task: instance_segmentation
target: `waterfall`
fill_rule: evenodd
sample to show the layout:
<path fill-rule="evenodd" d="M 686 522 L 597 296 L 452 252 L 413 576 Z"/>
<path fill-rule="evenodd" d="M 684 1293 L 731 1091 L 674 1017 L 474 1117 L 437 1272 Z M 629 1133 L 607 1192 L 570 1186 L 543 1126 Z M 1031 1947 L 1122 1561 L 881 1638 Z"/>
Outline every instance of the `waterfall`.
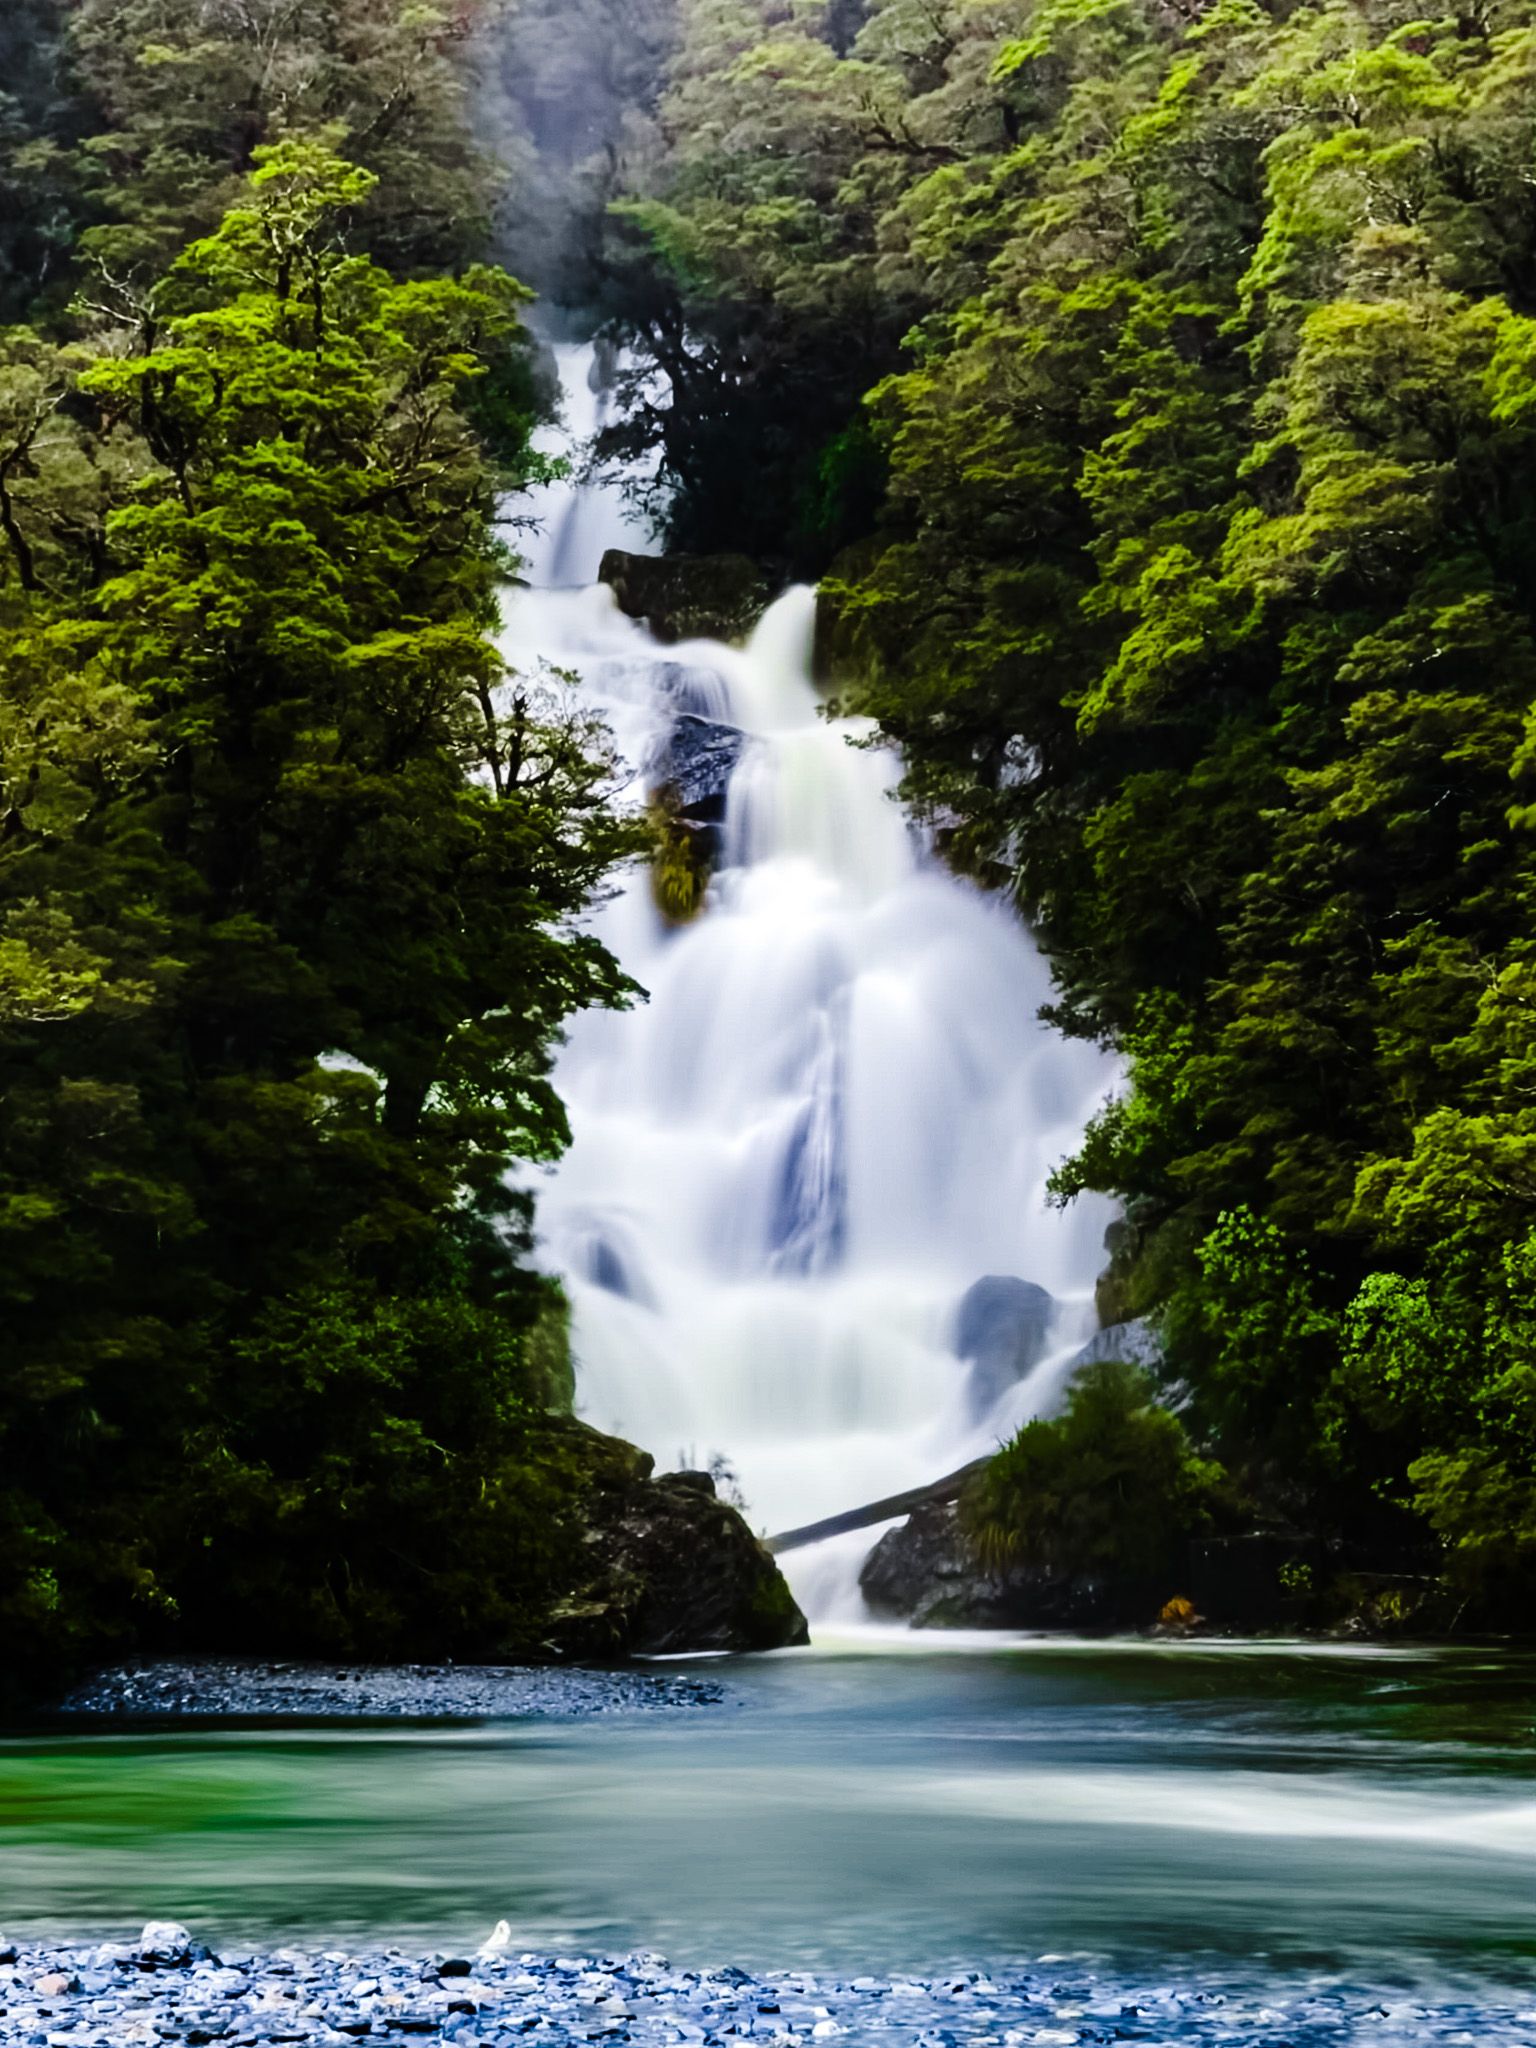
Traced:
<path fill-rule="evenodd" d="M 594 920 L 602 937 L 651 997 L 642 1008 L 578 1018 L 556 1071 L 575 1141 L 540 1193 L 541 1244 L 573 1300 L 579 1410 L 591 1421 L 651 1449 L 663 1467 L 726 1460 L 759 1530 L 794 1527 L 936 1478 L 993 1445 L 1058 1392 L 1064 1367 L 1094 1329 L 1093 1291 L 1111 1208 L 1094 1198 L 1051 1209 L 1045 1183 L 1113 1079 L 1103 1055 L 1039 1022 L 1051 979 L 1027 932 L 1005 906 L 946 873 L 892 797 L 900 766 L 863 721 L 824 719 L 810 675 L 815 594 L 795 588 L 775 602 L 743 650 L 705 641 L 663 648 L 591 584 L 603 546 L 644 547 L 644 533 L 612 492 L 553 486 L 526 588 L 507 603 L 506 652 L 524 672 L 542 661 L 572 672 L 612 728 L 641 798 L 682 717 L 728 761 L 716 867 L 703 914 L 679 929 L 658 912 L 647 873 L 630 874 Z M 857 1613 L 856 1566 L 874 1538 L 869 1532 L 787 1557 L 791 1579 L 812 1617 Z M 593 425 L 590 349 L 560 352 L 571 428 Z"/>

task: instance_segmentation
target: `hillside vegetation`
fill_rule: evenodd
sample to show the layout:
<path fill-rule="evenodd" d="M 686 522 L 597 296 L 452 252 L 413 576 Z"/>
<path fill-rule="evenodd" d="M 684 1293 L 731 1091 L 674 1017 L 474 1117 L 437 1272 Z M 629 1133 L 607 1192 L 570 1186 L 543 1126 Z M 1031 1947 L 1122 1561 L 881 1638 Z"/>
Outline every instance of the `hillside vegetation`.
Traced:
<path fill-rule="evenodd" d="M 541 473 L 522 287 L 474 259 L 499 189 L 466 133 L 468 10 L 415 3 L 203 5 L 203 0 L 42 0 L 6 14 L 0 254 L 0 712 L 0 1610 L 13 1682 L 135 1643 L 429 1656 L 530 1648 L 576 1567 L 587 1473 L 580 1438 L 553 1419 L 571 1398 L 563 1299 L 527 1262 L 530 1204 L 507 1187 L 512 1164 L 555 1157 L 568 1133 L 548 1072 L 562 1022 L 575 1009 L 630 1000 L 617 965 L 572 923 L 635 834 L 611 812 L 608 746 L 551 678 L 507 676 L 494 642 L 497 585 L 512 565 L 493 529 L 499 496 Z"/>
<path fill-rule="evenodd" d="M 624 330 L 688 394 L 684 420 L 658 426 L 684 544 L 708 531 L 831 569 L 840 687 L 905 750 L 908 794 L 940 823 L 953 861 L 1012 890 L 1053 956 L 1062 1025 L 1120 1048 L 1130 1080 L 1059 1175 L 1060 1194 L 1097 1187 L 1126 1204 L 1105 1307 L 1156 1316 L 1192 1423 L 1276 1516 L 1402 1555 L 1444 1553 L 1489 1617 L 1523 1618 L 1536 1580 L 1536 944 L 1533 926 L 1536 465 L 1536 16 L 1525 0 L 1489 0 L 1440 17 L 1376 0 L 1182 5 L 1146 0 L 682 0 L 680 48 L 657 119 L 665 145 L 612 224 L 613 260 L 650 263 Z"/>
<path fill-rule="evenodd" d="M 679 548 L 736 548 L 824 579 L 824 642 L 838 704 L 875 715 L 953 864 L 1018 902 L 1053 959 L 1059 1025 L 1117 1049 L 1127 1078 L 1056 1181 L 1121 1201 L 1102 1309 L 1156 1322 L 1176 1431 L 1128 1380 L 1112 1417 L 1115 1470 L 1145 1443 L 1174 1477 L 1125 1494 L 1171 1555 L 1195 1525 L 1293 1530 L 1345 1562 L 1451 1575 L 1473 1620 L 1521 1625 L 1536 1587 L 1536 136 L 1536 6 L 1504 0 L 1428 18 L 1385 0 L 644 0 L 14 0 L 0 31 L 0 1616 L 20 1673 L 154 1640 L 416 1656 L 535 1646 L 578 1555 L 589 1474 L 571 1429 L 564 1301 L 529 1265 L 531 1215 L 514 1167 L 555 1157 L 569 1133 L 548 1076 L 564 1019 L 636 993 L 578 918 L 642 830 L 613 813 L 608 746 L 554 677 L 507 677 L 495 645 L 499 505 L 543 474 L 527 291 L 487 260 L 497 250 L 624 351 L 608 455 L 656 454 L 654 497 Z M 1106 1556 L 1126 1535 L 1099 1515 L 1093 1391 L 1014 1448 L 977 1515 L 1000 1550 L 1062 1550 L 1032 1503 L 1045 1473 Z"/>

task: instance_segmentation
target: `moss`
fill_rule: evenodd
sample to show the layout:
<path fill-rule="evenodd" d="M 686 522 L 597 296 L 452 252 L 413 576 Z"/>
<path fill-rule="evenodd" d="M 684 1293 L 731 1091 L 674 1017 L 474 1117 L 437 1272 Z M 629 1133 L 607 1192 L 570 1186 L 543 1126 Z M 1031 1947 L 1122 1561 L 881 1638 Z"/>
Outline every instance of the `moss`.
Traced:
<path fill-rule="evenodd" d="M 753 1588 L 744 1622 L 754 1647 L 777 1647 L 794 1640 L 798 1631 L 803 1628 L 803 1619 L 790 1587 L 776 1563 L 765 1550 L 765 1568 Z"/>
<path fill-rule="evenodd" d="M 531 1383 L 545 1407 L 554 1414 L 569 1415 L 573 1409 L 575 1394 L 575 1371 L 570 1339 L 570 1305 L 562 1294 L 550 1302 L 523 1336 L 523 1346 Z"/>
<path fill-rule="evenodd" d="M 683 817 L 665 791 L 651 805 L 651 818 L 657 836 L 651 871 L 654 901 L 664 917 L 675 926 L 690 923 L 704 907 L 711 875 L 710 834 Z"/>

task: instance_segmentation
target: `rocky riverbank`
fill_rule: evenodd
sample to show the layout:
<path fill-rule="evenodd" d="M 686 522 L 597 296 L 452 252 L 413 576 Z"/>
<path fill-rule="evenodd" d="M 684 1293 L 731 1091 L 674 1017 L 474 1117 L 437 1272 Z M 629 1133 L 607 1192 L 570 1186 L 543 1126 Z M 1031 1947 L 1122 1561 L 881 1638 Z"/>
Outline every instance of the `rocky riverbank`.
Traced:
<path fill-rule="evenodd" d="M 0 1943 L 0 2042 L 35 2048 L 158 2048 L 163 2041 L 195 2048 L 348 2048 L 357 2042 L 442 2042 L 465 2048 L 601 2042 L 730 2048 L 739 2041 L 880 2043 L 882 2048 L 1091 2047 L 1130 2040 L 1192 2048 L 1343 2048 L 1343 2044 L 1473 2044 L 1485 2048 L 1531 2042 L 1536 2011 L 1461 2003 L 1426 2004 L 1398 1994 L 1383 2001 L 1355 1988 L 1281 1979 L 1240 1986 L 1201 1974 L 1168 1984 L 1111 1981 L 1068 1959 L 1047 1958 L 1024 1973 L 959 1970 L 940 1977 L 833 1977 L 796 1971 L 678 1970 L 656 1955 L 601 1958 L 511 1955 L 504 1926 L 480 1954 L 416 1956 L 394 1949 L 295 1949 L 216 1955 L 180 1926 L 154 1922 L 135 1943 L 69 1947 Z"/>
<path fill-rule="evenodd" d="M 693 1675 L 577 1668 L 416 1664 L 395 1666 L 207 1659 L 130 1663 L 98 1673 L 63 1699 L 58 1710 L 69 1717 L 160 1720 L 189 1718 L 454 1720 L 488 1718 L 559 1718 L 688 1711 L 722 1704 L 728 1697 L 725 1686 Z"/>

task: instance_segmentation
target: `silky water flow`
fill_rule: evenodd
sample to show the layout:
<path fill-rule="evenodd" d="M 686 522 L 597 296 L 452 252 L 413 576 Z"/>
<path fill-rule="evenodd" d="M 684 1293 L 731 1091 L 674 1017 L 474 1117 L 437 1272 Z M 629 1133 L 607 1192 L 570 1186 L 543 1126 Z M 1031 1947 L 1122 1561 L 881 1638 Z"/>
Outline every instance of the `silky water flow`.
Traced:
<path fill-rule="evenodd" d="M 565 671 L 609 726 L 642 802 L 684 716 L 693 740 L 732 756 L 715 870 L 701 915 L 679 927 L 661 915 L 647 871 L 629 873 L 595 925 L 650 1000 L 629 1011 L 578 1018 L 556 1071 L 574 1131 L 570 1153 L 538 1192 L 542 1254 L 571 1294 L 580 1413 L 655 1453 L 660 1469 L 725 1461 L 760 1532 L 796 1527 L 937 1478 L 989 1448 L 1058 1393 L 1065 1370 L 1096 1327 L 1093 1292 L 1112 1209 L 1096 1197 L 1053 1208 L 1046 1181 L 1114 1080 L 1104 1055 L 1040 1022 L 1051 978 L 1028 933 L 1008 907 L 948 874 L 893 797 L 900 765 L 862 720 L 824 718 L 811 672 L 815 593 L 796 587 L 777 599 L 743 649 L 704 640 L 662 647 L 594 581 L 605 547 L 645 551 L 650 537 L 617 488 L 560 483 L 540 494 L 537 535 L 523 541 L 529 586 L 509 593 L 504 650 L 521 675 Z M 786 1556 L 787 1574 L 812 1621 L 860 1619 L 857 1570 L 879 1531 L 861 1531 Z M 566 424 L 554 447 L 579 446 L 602 421 L 590 346 L 559 350 Z M 1028 1363 L 1015 1383 L 996 1385 L 997 1355 Z"/>

